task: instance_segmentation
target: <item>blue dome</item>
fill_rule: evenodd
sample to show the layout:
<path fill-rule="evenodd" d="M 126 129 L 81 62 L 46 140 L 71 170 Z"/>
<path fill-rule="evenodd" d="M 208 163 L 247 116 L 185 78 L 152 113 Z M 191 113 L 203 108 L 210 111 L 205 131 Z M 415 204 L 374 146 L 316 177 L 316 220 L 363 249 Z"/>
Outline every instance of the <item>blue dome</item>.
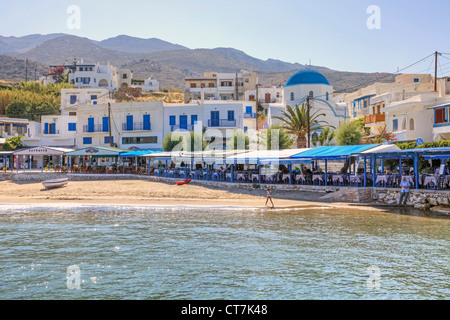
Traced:
<path fill-rule="evenodd" d="M 288 80 L 285 85 L 286 87 L 289 86 L 300 85 L 317 84 L 321 84 L 330 85 L 327 79 L 320 73 L 316 71 L 309 69 L 301 69 L 294 73 Z"/>

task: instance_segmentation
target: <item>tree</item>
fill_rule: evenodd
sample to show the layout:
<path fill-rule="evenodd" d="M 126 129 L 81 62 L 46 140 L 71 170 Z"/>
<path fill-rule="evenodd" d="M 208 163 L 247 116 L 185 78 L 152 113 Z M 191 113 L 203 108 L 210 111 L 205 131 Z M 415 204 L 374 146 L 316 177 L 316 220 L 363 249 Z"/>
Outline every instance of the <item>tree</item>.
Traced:
<path fill-rule="evenodd" d="M 17 118 L 28 118 L 29 116 L 29 112 L 31 107 L 31 103 L 28 101 L 23 100 L 15 99 L 6 107 L 6 114 L 8 117 Z"/>
<path fill-rule="evenodd" d="M 4 144 L 3 145 L 2 150 L 7 151 L 12 151 L 18 149 L 23 148 L 23 145 L 21 139 L 25 137 L 22 136 L 17 136 L 10 138 L 6 139 Z"/>
<path fill-rule="evenodd" d="M 291 136 L 287 129 L 279 125 L 272 125 L 270 128 L 262 130 L 261 134 L 259 135 L 261 143 L 267 150 L 278 150 L 287 149 L 291 148 L 296 140 L 295 138 L 291 138 Z"/>
<path fill-rule="evenodd" d="M 248 150 L 250 145 L 250 139 L 247 134 L 246 135 L 242 129 L 235 129 L 232 135 L 227 142 L 227 145 L 234 150 L 241 150 L 243 149 Z"/>
<path fill-rule="evenodd" d="M 323 131 L 316 137 L 315 135 L 312 139 L 312 143 L 315 147 L 319 142 L 320 146 L 329 146 L 334 138 L 335 136 L 335 131 L 330 128 L 331 127 L 327 127 L 323 129 Z"/>
<path fill-rule="evenodd" d="M 282 121 L 284 129 L 286 127 L 287 132 L 295 136 L 297 138 L 295 140 L 297 148 L 305 148 L 307 145 L 306 136 L 308 132 L 308 113 L 305 104 L 302 104 L 300 108 L 297 104 L 294 109 L 290 106 L 286 106 L 286 111 L 282 112 L 282 117 L 274 117 L 274 118 Z M 320 114 L 318 110 L 310 114 L 310 118 L 309 125 L 310 130 L 321 130 L 328 126 L 328 122 L 318 119 L 326 114 L 322 113 Z M 329 126 L 333 128 L 333 126 Z"/>
<path fill-rule="evenodd" d="M 350 121 L 352 122 L 347 122 L 340 125 L 338 129 L 336 130 L 335 139 L 339 145 L 357 145 L 361 144 L 361 140 L 363 136 L 360 125 L 359 125 L 358 121 Z"/>
<path fill-rule="evenodd" d="M 202 151 L 206 149 L 208 145 L 203 136 L 204 135 L 193 132 L 183 132 L 177 133 L 173 132 L 166 135 L 162 143 L 162 147 L 163 151 L 170 152 L 176 147 L 181 151 Z M 197 150 L 196 142 L 201 141 L 201 150 Z"/>
<path fill-rule="evenodd" d="M 380 144 L 386 142 L 396 141 L 398 140 L 392 132 L 387 132 L 386 128 L 386 124 L 384 127 L 379 128 L 378 133 L 374 135 L 367 134 L 363 136 L 362 142 L 365 144 Z"/>

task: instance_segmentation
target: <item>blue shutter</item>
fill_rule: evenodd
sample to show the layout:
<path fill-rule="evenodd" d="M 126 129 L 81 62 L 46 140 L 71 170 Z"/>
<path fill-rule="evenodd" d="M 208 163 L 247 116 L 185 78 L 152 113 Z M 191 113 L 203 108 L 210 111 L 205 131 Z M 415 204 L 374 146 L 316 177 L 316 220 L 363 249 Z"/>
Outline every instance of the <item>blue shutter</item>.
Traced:
<path fill-rule="evenodd" d="M 83 144 L 92 144 L 92 138 L 90 137 L 84 137 L 83 140 Z"/>
<path fill-rule="evenodd" d="M 104 139 L 104 143 L 106 144 L 110 144 L 109 136 L 105 136 Z M 115 137 L 111 136 L 111 143 L 114 143 L 114 138 Z"/>
<path fill-rule="evenodd" d="M 92 117 L 90 118 L 88 118 L 88 132 L 94 132 L 94 118 Z"/>
<path fill-rule="evenodd" d="M 246 114 L 251 114 L 252 112 L 252 106 L 246 106 Z"/>
<path fill-rule="evenodd" d="M 50 124 L 46 123 L 44 125 L 44 134 L 48 134 L 49 132 L 49 125 Z"/>
<path fill-rule="evenodd" d="M 228 120 L 234 120 L 234 111 L 233 110 L 229 110 L 228 113 Z"/>
<path fill-rule="evenodd" d="M 133 129 L 133 116 L 131 115 L 127 115 L 126 118 L 126 125 L 127 131 L 132 131 Z"/>
<path fill-rule="evenodd" d="M 102 124 L 102 131 L 104 132 L 108 132 L 109 130 L 109 117 L 103 117 Z"/>
<path fill-rule="evenodd" d="M 70 98 L 70 104 L 72 104 L 76 103 L 77 99 L 77 96 L 75 95 L 71 95 Z"/>
<path fill-rule="evenodd" d="M 174 126 L 176 123 L 176 117 L 174 116 L 170 116 L 169 119 L 169 124 L 170 126 Z"/>
<path fill-rule="evenodd" d="M 188 130 L 187 129 L 187 115 L 180 115 L 180 129 Z"/>
<path fill-rule="evenodd" d="M 151 129 L 150 122 L 150 115 L 146 114 L 144 115 L 143 116 L 143 130 L 149 130 Z"/>
<path fill-rule="evenodd" d="M 52 123 L 51 128 L 51 132 L 52 134 L 56 134 L 56 123 Z"/>
<path fill-rule="evenodd" d="M 196 124 L 198 120 L 198 116 L 196 115 L 191 115 L 191 124 L 192 126 Z"/>
<path fill-rule="evenodd" d="M 211 125 L 209 126 L 219 126 L 219 111 L 211 111 Z"/>

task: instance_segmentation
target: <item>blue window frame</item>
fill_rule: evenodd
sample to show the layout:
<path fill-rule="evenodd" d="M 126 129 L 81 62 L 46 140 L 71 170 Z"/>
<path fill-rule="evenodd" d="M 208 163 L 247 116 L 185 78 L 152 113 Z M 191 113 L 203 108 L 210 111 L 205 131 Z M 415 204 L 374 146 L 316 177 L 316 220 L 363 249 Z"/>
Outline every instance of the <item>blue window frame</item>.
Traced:
<path fill-rule="evenodd" d="M 94 118 L 92 117 L 90 118 L 88 118 L 88 132 L 94 132 Z"/>
<path fill-rule="evenodd" d="M 198 116 L 196 115 L 191 115 L 191 125 L 195 125 L 196 124 L 198 120 Z"/>
<path fill-rule="evenodd" d="M 108 132 L 109 130 L 109 117 L 103 117 L 102 120 L 102 131 L 104 132 Z"/>
<path fill-rule="evenodd" d="M 71 95 L 70 98 L 70 104 L 72 104 L 76 103 L 77 99 L 77 96 L 75 95 Z"/>
<path fill-rule="evenodd" d="M 91 100 L 97 100 L 97 95 L 91 95 Z"/>
<path fill-rule="evenodd" d="M 83 144 L 92 144 L 92 137 L 83 137 Z"/>
<path fill-rule="evenodd" d="M 247 132 L 248 131 L 248 127 L 246 126 L 244 126 L 244 132 Z"/>
<path fill-rule="evenodd" d="M 170 116 L 169 119 L 169 125 L 172 126 L 176 125 L 176 116 Z"/>
<path fill-rule="evenodd" d="M 68 131 L 76 131 L 76 123 L 68 123 Z"/>
<path fill-rule="evenodd" d="M 81 67 L 80 66 L 79 71 L 84 71 L 84 69 L 85 68 Z"/>
<path fill-rule="evenodd" d="M 230 121 L 235 120 L 234 117 L 234 110 L 229 110 L 228 113 L 228 120 Z"/>
<path fill-rule="evenodd" d="M 44 125 L 44 134 L 48 134 L 49 132 L 49 125 L 50 124 L 46 123 Z"/>
<path fill-rule="evenodd" d="M 294 94 L 294 92 L 291 92 L 290 96 L 290 100 L 293 101 L 295 97 Z"/>
<path fill-rule="evenodd" d="M 246 114 L 251 114 L 252 112 L 252 106 L 246 106 Z"/>
<path fill-rule="evenodd" d="M 188 130 L 187 129 L 187 115 L 180 115 L 179 119 L 180 121 L 180 129 Z"/>
<path fill-rule="evenodd" d="M 219 126 L 220 121 L 219 120 L 219 111 L 211 111 L 211 126 Z"/>
<path fill-rule="evenodd" d="M 133 115 L 127 115 L 126 118 L 126 125 L 127 131 L 133 131 Z"/>
<path fill-rule="evenodd" d="M 149 130 L 151 129 L 150 120 L 150 115 L 146 114 L 144 114 L 143 117 L 143 130 Z"/>
<path fill-rule="evenodd" d="M 109 144 L 110 143 L 109 136 L 105 136 L 104 138 L 104 142 L 105 144 Z M 114 138 L 115 137 L 111 136 L 111 143 L 114 143 Z"/>
<path fill-rule="evenodd" d="M 393 122 L 393 131 L 397 131 L 398 129 L 398 119 L 394 119 Z"/>

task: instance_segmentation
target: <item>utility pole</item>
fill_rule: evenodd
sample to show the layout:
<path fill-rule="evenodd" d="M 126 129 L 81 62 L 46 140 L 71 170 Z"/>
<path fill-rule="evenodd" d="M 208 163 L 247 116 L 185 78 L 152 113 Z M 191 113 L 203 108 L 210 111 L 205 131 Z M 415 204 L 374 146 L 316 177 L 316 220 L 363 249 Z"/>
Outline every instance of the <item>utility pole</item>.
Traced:
<path fill-rule="evenodd" d="M 235 96 L 236 94 L 235 100 L 237 101 L 239 100 L 238 96 L 239 98 L 239 89 L 238 85 L 239 87 L 238 78 L 238 73 L 236 73 L 235 86 Z"/>
<path fill-rule="evenodd" d="M 26 60 L 26 75 L 25 82 L 29 81 L 28 80 L 28 57 Z"/>
<path fill-rule="evenodd" d="M 256 116 L 256 130 L 259 130 L 258 125 L 259 106 L 258 105 L 258 89 L 259 85 L 257 82 L 256 87 L 256 94 L 255 96 L 256 108 L 255 112 Z"/>
<path fill-rule="evenodd" d="M 308 95 L 306 99 L 307 107 L 307 147 L 310 148 L 311 141 L 310 138 L 310 95 Z"/>
<path fill-rule="evenodd" d="M 438 60 L 437 62 L 438 57 L 438 53 L 436 50 L 435 55 L 435 77 L 434 81 L 435 79 L 434 88 L 434 92 L 437 92 L 437 70 Z"/>
<path fill-rule="evenodd" d="M 34 70 L 35 72 L 35 83 L 37 80 L 37 68 L 36 65 Z"/>
<path fill-rule="evenodd" d="M 109 137 L 110 147 L 113 147 L 113 145 L 111 131 L 111 105 L 108 101 L 108 123 L 109 133 Z"/>

